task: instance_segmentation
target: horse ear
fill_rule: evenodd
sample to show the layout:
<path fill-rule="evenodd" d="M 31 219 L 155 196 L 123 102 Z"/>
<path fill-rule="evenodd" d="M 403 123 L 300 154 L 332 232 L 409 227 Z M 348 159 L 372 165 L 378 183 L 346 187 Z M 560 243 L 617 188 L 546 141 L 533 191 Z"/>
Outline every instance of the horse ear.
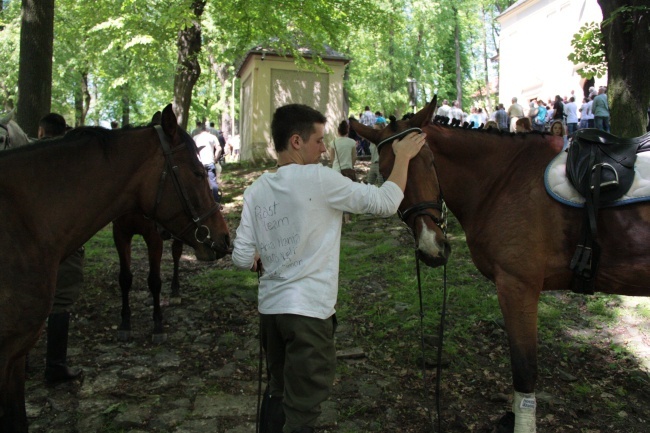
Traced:
<path fill-rule="evenodd" d="M 162 121 L 162 113 L 161 111 L 157 111 L 152 117 L 150 124 L 153 125 L 160 125 Z"/>
<path fill-rule="evenodd" d="M 172 104 L 168 104 L 164 109 L 162 113 L 161 124 L 162 128 L 166 135 L 173 137 L 176 135 L 178 126 L 177 120 L 172 108 Z"/>
<path fill-rule="evenodd" d="M 364 138 L 375 144 L 381 142 L 381 131 L 368 126 L 362 124 L 356 120 L 350 119 L 350 128 L 358 134 Z"/>
<path fill-rule="evenodd" d="M 420 127 L 424 126 L 430 122 L 436 110 L 437 104 L 437 93 L 430 103 L 415 114 L 409 121 L 409 125 Z"/>
<path fill-rule="evenodd" d="M 13 119 L 15 110 L 16 109 L 12 109 L 4 118 L 0 119 L 0 123 L 4 125 L 7 125 L 9 121 Z"/>

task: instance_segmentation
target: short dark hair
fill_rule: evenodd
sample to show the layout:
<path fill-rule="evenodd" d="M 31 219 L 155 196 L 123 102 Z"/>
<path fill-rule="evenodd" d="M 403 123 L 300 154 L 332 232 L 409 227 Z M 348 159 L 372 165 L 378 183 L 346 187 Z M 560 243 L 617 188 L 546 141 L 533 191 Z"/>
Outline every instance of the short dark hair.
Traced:
<path fill-rule="evenodd" d="M 342 120 L 344 121 L 341 121 L 338 127 L 338 133 L 342 136 L 348 134 L 349 130 L 349 125 L 347 121 L 346 120 Z"/>
<path fill-rule="evenodd" d="M 64 117 L 57 113 L 50 113 L 42 117 L 39 121 L 39 125 L 43 130 L 45 137 L 55 137 L 65 135 L 67 126 Z"/>
<path fill-rule="evenodd" d="M 298 134 L 304 141 L 308 140 L 311 134 L 315 132 L 315 123 L 325 124 L 327 120 L 325 116 L 318 111 L 306 105 L 300 104 L 288 104 L 277 109 L 274 114 L 271 125 L 271 131 L 276 152 L 286 151 L 289 140 L 293 135 Z"/>

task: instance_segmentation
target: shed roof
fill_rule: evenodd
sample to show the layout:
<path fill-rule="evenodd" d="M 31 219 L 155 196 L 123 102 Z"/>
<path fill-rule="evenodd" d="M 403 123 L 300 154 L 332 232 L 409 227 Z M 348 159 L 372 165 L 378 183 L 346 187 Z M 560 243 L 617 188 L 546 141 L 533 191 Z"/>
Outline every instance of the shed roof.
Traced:
<path fill-rule="evenodd" d="M 346 64 L 350 61 L 350 58 L 326 45 L 324 53 L 319 53 L 314 51 L 309 48 L 297 48 L 303 57 L 308 58 L 319 57 L 324 60 L 340 61 Z M 262 46 L 258 46 L 248 51 L 244 58 L 236 70 L 236 76 L 240 78 L 240 73 L 253 55 L 259 55 L 279 57 L 294 57 L 290 54 L 283 54 L 274 49 L 269 48 Z"/>

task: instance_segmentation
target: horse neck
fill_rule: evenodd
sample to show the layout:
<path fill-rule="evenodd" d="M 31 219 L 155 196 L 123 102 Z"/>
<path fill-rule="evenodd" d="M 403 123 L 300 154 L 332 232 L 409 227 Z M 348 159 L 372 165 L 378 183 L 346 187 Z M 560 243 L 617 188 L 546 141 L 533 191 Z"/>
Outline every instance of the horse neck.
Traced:
<path fill-rule="evenodd" d="M 440 185 L 446 203 L 462 225 L 469 218 L 473 218 L 494 207 L 494 202 L 515 187 L 524 187 L 524 183 L 531 181 L 530 171 L 539 171 L 541 176 L 546 165 L 559 150 L 553 150 L 543 143 L 544 139 L 541 135 L 530 136 L 503 134 L 484 131 L 475 131 L 434 125 L 433 130 L 425 131 L 435 137 L 431 148 L 434 154 L 434 159 Z"/>
<path fill-rule="evenodd" d="M 29 151 L 13 152 L 0 160 L 0 172 L 7 173 L 0 181 L 0 190 L 11 190 L 10 198 L 15 197 L 21 204 L 17 215 L 30 230 L 24 242 L 36 241 L 39 246 L 63 257 L 72 252 L 118 216 L 130 210 L 137 209 L 142 199 L 140 191 L 149 179 L 159 180 L 153 171 L 162 169 L 162 159 L 155 139 L 145 137 L 147 130 L 133 130 L 130 138 L 115 139 L 115 134 L 111 134 L 107 144 L 102 144 L 96 139 L 77 139 L 35 144 Z M 17 183 L 14 179 L 25 179 L 26 166 L 31 174 L 29 180 Z M 0 207 L 10 205 L 0 196 Z"/>

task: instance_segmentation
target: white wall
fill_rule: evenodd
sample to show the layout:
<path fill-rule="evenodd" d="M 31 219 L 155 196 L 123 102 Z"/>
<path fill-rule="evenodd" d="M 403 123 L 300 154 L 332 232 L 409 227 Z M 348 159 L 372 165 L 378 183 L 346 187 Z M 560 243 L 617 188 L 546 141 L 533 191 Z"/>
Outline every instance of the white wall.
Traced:
<path fill-rule="evenodd" d="M 553 99 L 555 95 L 571 97 L 571 90 L 575 92 L 576 102 L 579 106 L 583 98 L 582 84 L 584 80 L 575 71 L 579 68 L 566 58 L 571 53 L 571 39 L 583 24 L 594 21 L 600 23 L 602 19 L 602 12 L 596 0 L 522 0 L 514 5 L 498 18 L 501 25 L 499 58 L 500 62 L 499 79 L 499 101 L 507 108 L 511 103 L 512 97 L 517 97 L 523 106 L 527 108 L 527 101 L 536 96 L 544 100 Z M 607 77 L 595 78 L 595 86 L 606 85 Z"/>

